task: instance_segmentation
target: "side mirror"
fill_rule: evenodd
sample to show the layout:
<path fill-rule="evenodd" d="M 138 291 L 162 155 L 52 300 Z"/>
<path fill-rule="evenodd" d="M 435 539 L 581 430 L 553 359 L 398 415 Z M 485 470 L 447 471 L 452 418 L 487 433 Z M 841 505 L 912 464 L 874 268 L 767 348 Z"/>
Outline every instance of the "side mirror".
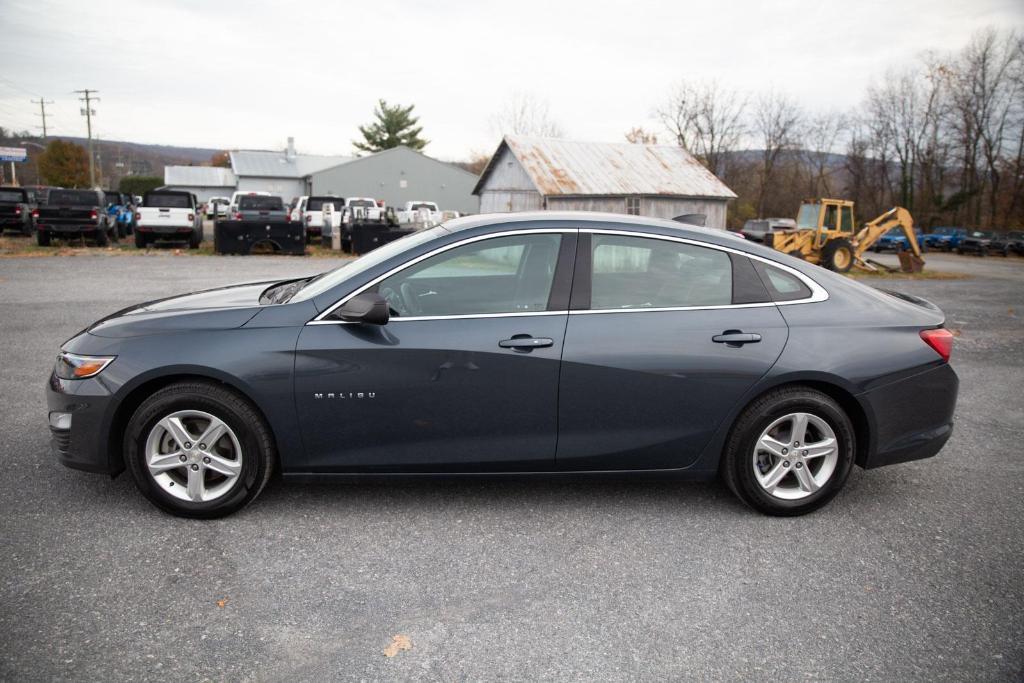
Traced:
<path fill-rule="evenodd" d="M 390 316 L 388 303 L 384 297 L 377 293 L 364 292 L 351 298 L 333 312 L 332 316 L 348 322 L 357 322 L 375 325 L 387 325 Z"/>

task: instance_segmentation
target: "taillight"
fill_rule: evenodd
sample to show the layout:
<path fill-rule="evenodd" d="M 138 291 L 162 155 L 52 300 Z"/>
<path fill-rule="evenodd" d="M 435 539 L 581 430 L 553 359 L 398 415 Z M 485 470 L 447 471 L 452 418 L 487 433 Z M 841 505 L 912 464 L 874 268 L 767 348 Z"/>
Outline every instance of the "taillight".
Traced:
<path fill-rule="evenodd" d="M 141 212 L 136 212 L 135 215 L 135 220 L 141 220 Z"/>
<path fill-rule="evenodd" d="M 90 218 L 93 220 L 97 220 L 98 218 L 98 214 L 97 210 L 93 209 L 90 214 Z"/>
<path fill-rule="evenodd" d="M 306 215 L 305 219 L 307 224 L 312 222 L 312 216 L 310 215 Z"/>
<path fill-rule="evenodd" d="M 195 215 L 190 213 L 189 215 L 188 213 L 188 221 L 194 221 Z"/>
<path fill-rule="evenodd" d="M 236 212 L 233 217 L 235 221 L 236 220 L 242 220 L 242 215 L 240 212 Z"/>
<path fill-rule="evenodd" d="M 288 223 L 292 222 L 291 221 L 291 216 L 290 214 L 286 214 L 285 218 L 285 222 Z"/>
<path fill-rule="evenodd" d="M 32 212 L 32 217 L 34 218 L 38 218 L 40 214 L 39 211 L 39 209 L 34 209 Z"/>
<path fill-rule="evenodd" d="M 20 207 L 15 207 L 15 214 L 16 216 L 20 216 L 22 213 L 22 208 Z"/>
<path fill-rule="evenodd" d="M 944 328 L 922 330 L 920 333 L 921 338 L 941 356 L 944 361 L 948 362 L 952 351 L 954 336 L 950 331 Z"/>

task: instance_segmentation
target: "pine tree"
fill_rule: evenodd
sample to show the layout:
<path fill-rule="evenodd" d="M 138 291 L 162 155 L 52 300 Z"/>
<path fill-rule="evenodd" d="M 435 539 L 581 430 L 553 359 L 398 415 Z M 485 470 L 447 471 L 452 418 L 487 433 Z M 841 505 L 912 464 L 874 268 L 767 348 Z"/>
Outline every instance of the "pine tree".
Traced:
<path fill-rule="evenodd" d="M 374 113 L 376 120 L 367 126 L 360 126 L 359 130 L 363 137 L 362 141 L 354 141 L 353 144 L 358 150 L 372 153 L 402 145 L 418 150 L 422 149 L 430 142 L 419 137 L 423 127 L 417 126 L 419 118 L 412 115 L 414 106 L 388 105 L 386 100 L 380 99 Z"/>

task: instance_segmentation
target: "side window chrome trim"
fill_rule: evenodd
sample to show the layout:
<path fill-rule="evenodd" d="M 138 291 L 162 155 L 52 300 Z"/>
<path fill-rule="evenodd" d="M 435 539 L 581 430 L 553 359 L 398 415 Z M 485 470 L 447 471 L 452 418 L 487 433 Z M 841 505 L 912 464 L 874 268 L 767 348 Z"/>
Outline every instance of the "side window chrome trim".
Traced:
<path fill-rule="evenodd" d="M 569 310 L 555 311 L 514 312 L 506 313 L 445 315 L 439 316 L 415 316 L 390 318 L 388 324 L 404 322 L 446 320 L 500 318 L 567 315 Z M 309 325 L 331 325 L 362 324 L 357 322 L 334 320 L 315 320 L 305 323 Z"/>
<path fill-rule="evenodd" d="M 451 249 L 476 242 L 494 238 L 528 234 L 553 234 L 576 233 L 580 231 L 576 228 L 536 228 L 538 229 L 504 231 L 468 238 L 436 249 L 399 265 L 344 296 L 306 324 L 344 324 L 344 321 L 323 320 L 336 309 L 353 297 L 374 286 L 385 279 L 422 261 Z M 473 314 L 445 316 L 424 316 L 403 318 L 403 320 L 446 319 L 519 316 L 526 315 L 551 314 L 562 314 L 566 312 L 556 312 L 540 311 L 529 313 Z M 391 322 L 398 322 L 401 318 L 396 317 Z"/>
<path fill-rule="evenodd" d="M 696 307 L 683 307 L 659 309 L 605 309 L 578 311 L 588 313 L 665 310 L 691 310 L 714 309 L 743 308 L 770 305 L 777 306 L 821 302 L 830 298 L 827 290 L 810 277 L 790 267 L 767 258 L 737 249 L 686 238 L 668 236 L 635 231 L 601 228 L 581 228 L 580 233 L 623 235 L 682 243 L 735 254 L 759 261 L 782 270 L 796 277 L 808 287 L 812 293 L 810 297 L 790 301 L 753 304 L 737 304 Z"/>

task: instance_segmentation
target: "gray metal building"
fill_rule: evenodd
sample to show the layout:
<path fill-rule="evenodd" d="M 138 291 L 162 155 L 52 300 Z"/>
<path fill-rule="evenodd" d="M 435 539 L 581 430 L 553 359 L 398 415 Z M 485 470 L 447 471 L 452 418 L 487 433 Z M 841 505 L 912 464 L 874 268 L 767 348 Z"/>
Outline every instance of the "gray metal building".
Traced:
<path fill-rule="evenodd" d="M 296 197 L 309 194 L 310 184 L 309 178 L 316 172 L 350 161 L 353 157 L 299 154 L 295 151 L 293 138 L 288 138 L 288 147 L 282 151 L 253 151 L 243 150 L 230 152 L 232 170 L 237 178 L 237 191 L 265 191 L 281 196 L 286 204 Z"/>
<path fill-rule="evenodd" d="M 236 187 L 236 178 L 231 169 L 218 167 L 186 166 L 165 166 L 164 173 L 164 184 L 169 189 L 188 191 L 195 195 L 199 202 L 205 202 L 215 196 L 225 196 L 229 197 Z"/>
<path fill-rule="evenodd" d="M 405 202 L 414 200 L 435 201 L 442 210 L 454 210 L 463 213 L 476 213 L 479 209 L 479 201 L 473 192 L 477 179 L 475 175 L 453 165 L 437 160 L 404 146 L 399 146 L 314 172 L 310 176 L 311 194 L 329 194 L 341 197 L 364 196 L 383 200 L 390 206 L 401 207 Z"/>
<path fill-rule="evenodd" d="M 705 214 L 707 227 L 725 229 L 727 203 L 737 195 L 681 147 L 675 146 L 579 142 L 560 139 L 519 136 L 506 136 L 482 173 L 473 191 L 480 199 L 480 212 L 513 212 L 545 209 L 599 211 L 668 218 L 686 214 Z"/>

